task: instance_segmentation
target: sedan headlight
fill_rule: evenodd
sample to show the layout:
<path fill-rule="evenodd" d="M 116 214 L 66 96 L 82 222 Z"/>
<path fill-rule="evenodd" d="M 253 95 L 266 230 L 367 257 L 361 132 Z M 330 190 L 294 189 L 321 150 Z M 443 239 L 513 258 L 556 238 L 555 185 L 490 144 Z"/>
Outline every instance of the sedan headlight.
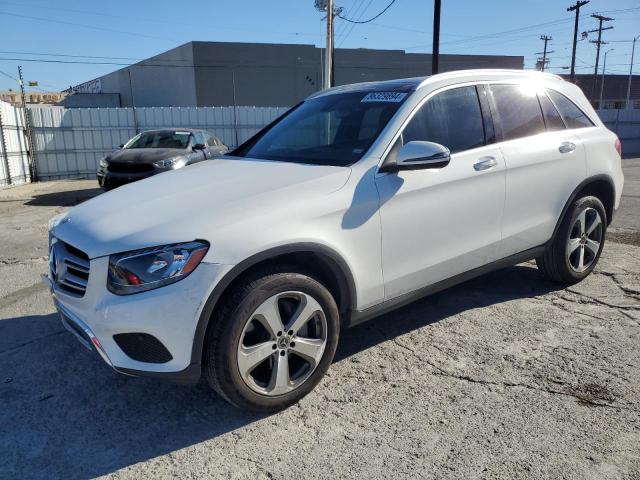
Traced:
<path fill-rule="evenodd" d="M 107 168 L 108 166 L 108 162 L 105 158 L 101 158 L 99 162 L 99 166 L 103 168 Z"/>
<path fill-rule="evenodd" d="M 186 157 L 181 156 L 174 157 L 158 161 L 153 163 L 153 165 L 159 168 L 170 168 L 175 169 L 180 168 L 186 164 Z"/>
<path fill-rule="evenodd" d="M 109 261 L 108 278 L 107 285 L 110 292 L 119 295 L 127 295 L 155 289 L 178 281 L 186 277 L 199 265 L 209 248 L 209 244 L 203 240 L 150 248 L 127 252 L 110 256 Z"/>

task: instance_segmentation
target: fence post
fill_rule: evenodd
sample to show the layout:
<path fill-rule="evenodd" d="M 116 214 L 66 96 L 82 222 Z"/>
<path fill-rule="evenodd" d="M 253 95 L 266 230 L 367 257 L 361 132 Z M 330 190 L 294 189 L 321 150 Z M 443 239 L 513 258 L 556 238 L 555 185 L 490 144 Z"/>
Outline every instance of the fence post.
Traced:
<path fill-rule="evenodd" d="M 6 173 L 6 180 L 8 185 L 11 185 L 12 182 L 10 168 L 4 133 L 4 128 L 2 116 L 2 112 L 3 108 L 0 102 L 0 145 L 2 149 L 3 162 Z"/>
<path fill-rule="evenodd" d="M 236 96 L 235 70 L 232 68 L 232 79 L 233 97 L 233 101 L 234 105 L 233 106 L 234 122 L 235 144 L 234 148 L 237 148 L 239 146 L 238 129 L 237 103 Z"/>

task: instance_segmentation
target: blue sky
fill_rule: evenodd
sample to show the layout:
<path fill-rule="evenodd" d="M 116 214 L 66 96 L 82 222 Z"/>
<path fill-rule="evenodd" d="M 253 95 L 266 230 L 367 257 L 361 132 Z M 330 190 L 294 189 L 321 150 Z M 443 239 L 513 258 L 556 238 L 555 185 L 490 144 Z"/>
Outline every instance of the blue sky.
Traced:
<path fill-rule="evenodd" d="M 128 63 L 159 53 L 191 40 L 323 44 L 324 26 L 321 14 L 314 9 L 312 0 L 190 0 L 179 2 L 172 0 L 117 0 L 94 2 L 75 0 L 0 0 L 0 80 L 0 89 L 17 88 L 16 82 L 4 75 L 17 76 L 17 65 L 22 64 L 26 80 L 38 80 L 41 89 L 59 90 L 120 68 L 116 65 L 74 64 L 31 62 L 24 59 Z M 562 72 L 562 67 L 570 64 L 573 17 L 566 10 L 570 0 L 509 1 L 505 0 L 442 0 L 441 53 L 460 53 L 524 55 L 526 68 L 534 67 L 537 52 L 542 50 L 541 34 L 552 35 L 551 71 Z M 404 49 L 410 52 L 431 52 L 433 2 L 429 0 L 396 0 L 395 4 L 381 17 L 369 24 L 351 26 L 338 19 L 336 23 L 336 46 L 348 48 Z M 631 47 L 629 40 L 640 33 L 640 0 L 592 0 L 582 10 L 580 31 L 594 29 L 598 23 L 588 15 L 600 11 L 614 18 L 614 29 L 604 32 L 603 39 L 613 41 L 603 49 L 615 48 L 609 55 L 607 72 L 628 73 Z M 382 10 L 391 0 L 335 0 L 349 18 L 367 19 Z M 582 40 L 578 45 L 577 73 L 592 73 L 595 60 L 595 45 Z M 634 69 L 640 70 L 640 44 L 638 46 Z"/>

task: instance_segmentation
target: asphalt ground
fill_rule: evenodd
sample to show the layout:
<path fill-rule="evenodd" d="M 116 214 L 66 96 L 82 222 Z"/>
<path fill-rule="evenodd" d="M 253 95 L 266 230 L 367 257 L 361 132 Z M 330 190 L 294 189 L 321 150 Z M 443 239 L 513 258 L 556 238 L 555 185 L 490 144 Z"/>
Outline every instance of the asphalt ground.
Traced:
<path fill-rule="evenodd" d="M 626 180 L 621 207 L 608 234 L 608 240 L 597 270 L 583 282 L 567 289 L 543 279 L 532 262 L 498 271 L 442 292 L 342 333 L 338 354 L 327 376 L 311 394 L 290 409 L 270 416 L 251 415 L 228 405 L 205 386 L 185 387 L 148 379 L 125 377 L 112 371 L 62 327 L 39 276 L 46 271 L 47 220 L 56 213 L 99 193 L 95 181 L 64 181 L 28 185 L 0 190 L 0 478 L 110 478 L 290 478 L 565 479 L 640 479 L 640 160 L 623 160 Z"/>

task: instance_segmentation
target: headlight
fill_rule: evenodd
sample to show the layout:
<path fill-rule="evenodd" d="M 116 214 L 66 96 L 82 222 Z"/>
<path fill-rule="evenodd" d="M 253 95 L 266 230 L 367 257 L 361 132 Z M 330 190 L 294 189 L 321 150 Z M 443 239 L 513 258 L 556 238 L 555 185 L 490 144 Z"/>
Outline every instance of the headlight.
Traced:
<path fill-rule="evenodd" d="M 103 168 L 107 168 L 108 167 L 108 163 L 106 159 L 104 158 L 102 158 L 99 162 L 99 166 Z"/>
<path fill-rule="evenodd" d="M 199 265 L 209 248 L 209 243 L 202 241 L 191 242 L 150 248 L 113 255 L 109 259 L 109 264 L 107 286 L 112 293 L 119 295 L 127 295 L 155 289 L 178 281 L 186 277 Z"/>
<path fill-rule="evenodd" d="M 175 169 L 184 166 L 186 163 L 186 158 L 182 156 L 178 156 L 158 161 L 153 163 L 153 165 L 159 168 L 171 168 Z"/>

